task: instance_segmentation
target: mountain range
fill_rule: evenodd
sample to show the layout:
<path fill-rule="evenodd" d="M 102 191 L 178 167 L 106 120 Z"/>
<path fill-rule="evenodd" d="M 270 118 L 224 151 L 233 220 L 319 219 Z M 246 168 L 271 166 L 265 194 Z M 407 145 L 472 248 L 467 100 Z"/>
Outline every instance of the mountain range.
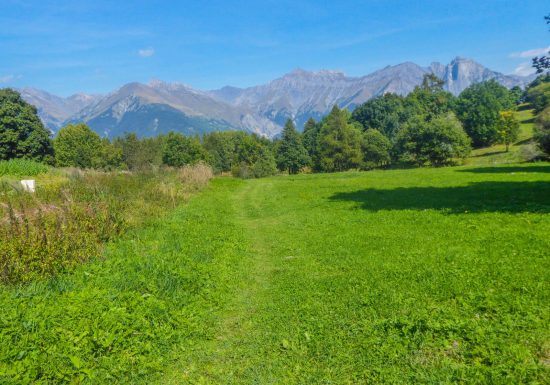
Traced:
<path fill-rule="evenodd" d="M 393 66 L 388 66 L 363 77 L 349 77 L 338 71 L 323 70 L 315 72 L 297 69 L 266 84 L 245 88 L 227 86 L 217 90 L 201 91 L 180 83 L 167 83 L 160 81 L 153 81 L 148 84 L 130 83 L 106 95 L 75 94 L 65 99 L 37 89 L 27 88 L 20 90 L 24 99 L 36 106 L 43 123 L 54 132 L 67 123 L 85 122 L 102 136 L 115 137 L 128 132 L 134 132 L 142 137 L 175 131 L 190 135 L 220 130 L 245 130 L 269 137 L 277 136 L 288 117 L 292 119 L 300 129 L 309 117 L 319 119 L 329 112 L 334 105 L 352 110 L 369 99 L 386 93 L 407 94 L 420 84 L 425 74 L 432 73 L 444 80 L 446 89 L 456 95 L 472 84 L 493 79 L 507 87 L 519 86 L 523 87 L 533 80 L 533 76 L 526 77 L 502 74 L 491 70 L 472 60 L 458 57 L 448 64 L 434 63 L 427 67 L 408 62 Z"/>

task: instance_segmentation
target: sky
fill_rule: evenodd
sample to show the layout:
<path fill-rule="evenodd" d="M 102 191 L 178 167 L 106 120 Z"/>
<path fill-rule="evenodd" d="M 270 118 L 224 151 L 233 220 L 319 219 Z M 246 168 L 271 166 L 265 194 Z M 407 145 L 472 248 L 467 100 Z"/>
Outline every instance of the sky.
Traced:
<path fill-rule="evenodd" d="M 0 0 L 0 87 L 35 87 L 64 97 L 77 92 L 107 93 L 131 81 L 148 82 L 153 79 L 184 83 L 199 89 L 213 89 L 228 85 L 243 87 L 265 83 L 296 68 L 311 70 L 330 69 L 342 71 L 351 76 L 362 76 L 386 66 L 409 61 L 425 66 L 434 61 L 448 63 L 456 56 L 471 58 L 492 69 L 508 74 L 529 74 L 531 57 L 549 50 L 550 33 L 543 17 L 550 12 L 549 0 L 365 0 L 361 1 L 285 0 L 200 1 L 104 0 L 69 1 L 43 0 L 36 1 Z"/>

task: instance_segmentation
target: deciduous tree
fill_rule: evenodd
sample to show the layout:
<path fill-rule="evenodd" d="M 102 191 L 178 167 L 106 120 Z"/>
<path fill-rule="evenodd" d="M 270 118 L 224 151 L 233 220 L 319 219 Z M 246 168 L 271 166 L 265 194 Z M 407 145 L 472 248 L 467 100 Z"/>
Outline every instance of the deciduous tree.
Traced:
<path fill-rule="evenodd" d="M 374 129 L 368 129 L 363 135 L 364 139 L 363 144 L 364 161 L 367 168 L 375 167 L 387 164 L 390 162 L 390 150 L 392 145 L 388 138 L 379 131 Z"/>
<path fill-rule="evenodd" d="M 69 124 L 61 129 L 54 140 L 55 158 L 56 165 L 62 167 L 69 167 L 90 168 L 97 167 L 101 161 L 102 149 L 102 145 L 100 136 L 83 123 L 77 124 Z"/>
<path fill-rule="evenodd" d="M 397 143 L 401 159 L 406 162 L 411 162 L 418 165 L 426 165 L 441 166 L 451 164 L 455 158 L 464 158 L 471 152 L 470 139 L 464 131 L 460 122 L 451 112 L 447 114 L 435 117 L 429 121 L 423 119 L 419 116 L 411 120 L 403 130 L 399 133 Z"/>
<path fill-rule="evenodd" d="M 520 126 L 519 121 L 515 117 L 514 111 L 501 111 L 499 115 L 499 120 L 497 126 L 497 130 L 500 142 L 506 145 L 506 152 L 510 151 L 509 150 L 509 145 L 518 139 L 519 132 Z"/>
<path fill-rule="evenodd" d="M 163 163 L 169 166 L 178 167 L 195 164 L 201 161 L 206 161 L 209 159 L 209 155 L 197 138 L 189 137 L 171 131 L 166 138 L 163 154 Z"/>
<path fill-rule="evenodd" d="M 6 160 L 14 158 L 24 158 L 49 162 L 53 161 L 53 148 L 50 133 L 43 125 L 38 116 L 36 108 L 24 101 L 18 92 L 10 89 L 2 89 L 0 92 L 0 160 Z"/>

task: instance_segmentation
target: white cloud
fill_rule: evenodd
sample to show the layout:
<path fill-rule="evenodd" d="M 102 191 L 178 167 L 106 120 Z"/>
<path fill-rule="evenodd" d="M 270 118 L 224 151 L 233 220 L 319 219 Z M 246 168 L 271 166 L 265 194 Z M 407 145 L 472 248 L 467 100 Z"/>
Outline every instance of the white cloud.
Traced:
<path fill-rule="evenodd" d="M 8 74 L 10 75 L 0 76 L 0 84 L 3 84 L 10 83 L 21 78 L 21 77 L 22 76 L 18 75 Z"/>
<path fill-rule="evenodd" d="M 141 57 L 150 57 L 154 55 L 155 54 L 155 50 L 154 49 L 150 47 L 151 48 L 146 48 L 138 50 L 138 55 Z"/>
<path fill-rule="evenodd" d="M 520 52 L 518 52 L 510 54 L 510 57 L 519 58 L 530 58 L 542 55 L 546 55 L 550 50 L 550 46 L 547 47 L 539 48 L 537 48 L 528 50 Z"/>
<path fill-rule="evenodd" d="M 523 76 L 531 75 L 531 74 L 535 73 L 535 69 L 532 67 L 531 62 L 521 62 L 516 68 L 514 72 L 516 75 Z"/>

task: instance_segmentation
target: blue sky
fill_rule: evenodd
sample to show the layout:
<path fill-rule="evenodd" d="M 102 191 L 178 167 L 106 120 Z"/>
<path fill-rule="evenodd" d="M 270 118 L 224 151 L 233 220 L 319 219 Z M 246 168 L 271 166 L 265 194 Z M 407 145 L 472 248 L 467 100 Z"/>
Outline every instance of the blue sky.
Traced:
<path fill-rule="evenodd" d="M 550 45 L 550 33 L 542 17 L 550 12 L 549 1 L 527 0 L 432 0 L 400 1 L 396 0 L 332 1 L 306 0 L 248 1 L 169 1 L 123 0 L 53 1 L 0 0 L 0 87 L 16 87 L 31 86 L 64 96 L 80 91 L 91 93 L 106 93 L 130 81 L 148 82 L 152 79 L 183 82 L 200 89 L 213 89 L 224 85 L 247 86 L 263 83 L 298 67 L 310 70 L 337 69 L 354 76 L 364 75 L 385 66 L 410 61 L 423 65 L 436 61 L 447 63 L 457 55 L 472 58 L 493 69 L 506 73 L 526 72 L 531 55 Z"/>

